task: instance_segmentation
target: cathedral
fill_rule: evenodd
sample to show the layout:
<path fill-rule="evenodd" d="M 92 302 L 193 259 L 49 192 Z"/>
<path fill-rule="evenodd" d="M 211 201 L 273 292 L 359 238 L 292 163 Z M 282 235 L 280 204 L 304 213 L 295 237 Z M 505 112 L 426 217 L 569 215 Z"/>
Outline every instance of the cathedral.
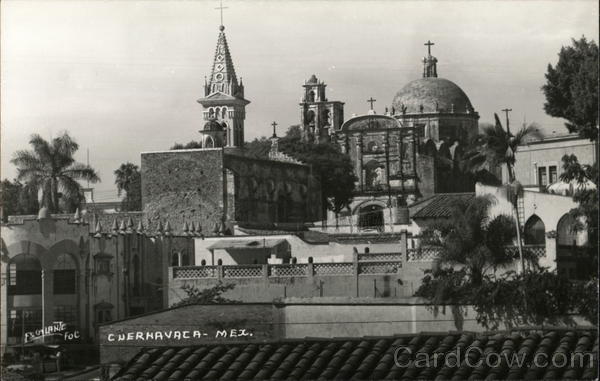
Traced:
<path fill-rule="evenodd" d="M 312 142 L 332 141 L 340 147 L 341 152 L 349 155 L 354 166 L 357 180 L 354 199 L 346 216 L 352 218 L 352 224 L 360 229 L 381 229 L 388 224 L 408 223 L 408 216 L 400 211 L 418 200 L 437 193 L 473 192 L 475 184 L 471 177 L 460 170 L 459 164 L 467 142 L 478 134 L 478 115 L 465 92 L 452 81 L 438 77 L 437 58 L 431 55 L 432 42 L 427 42 L 428 54 L 423 59 L 423 76 L 406 84 L 393 98 L 391 108 L 386 107 L 384 115 L 376 114 L 372 106 L 375 100 L 369 99 L 371 110 L 365 115 L 354 116 L 347 120 L 343 121 L 343 103 L 327 100 L 325 90 L 326 85 L 314 75 L 304 83 L 305 92 L 301 106 L 301 126 L 305 140 Z"/>

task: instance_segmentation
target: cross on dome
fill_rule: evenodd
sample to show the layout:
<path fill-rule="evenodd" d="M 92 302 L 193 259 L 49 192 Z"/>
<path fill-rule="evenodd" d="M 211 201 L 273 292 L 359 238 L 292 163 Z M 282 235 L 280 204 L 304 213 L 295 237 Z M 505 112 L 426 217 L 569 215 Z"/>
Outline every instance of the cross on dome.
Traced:
<path fill-rule="evenodd" d="M 373 103 L 376 102 L 376 99 L 373 99 L 371 96 L 370 99 L 367 100 L 368 103 L 370 103 L 370 109 L 373 110 Z"/>
<path fill-rule="evenodd" d="M 428 47 L 428 55 L 431 56 L 431 46 L 435 45 L 435 43 L 434 43 L 429 40 L 424 45 Z"/>

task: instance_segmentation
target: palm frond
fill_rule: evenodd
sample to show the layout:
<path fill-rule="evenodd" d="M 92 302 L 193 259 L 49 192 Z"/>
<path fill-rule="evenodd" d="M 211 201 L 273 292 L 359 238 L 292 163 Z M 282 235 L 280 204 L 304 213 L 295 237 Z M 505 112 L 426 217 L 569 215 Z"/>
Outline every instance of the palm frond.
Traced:
<path fill-rule="evenodd" d="M 65 158 L 72 158 L 75 152 L 78 150 L 79 146 L 74 139 L 72 139 L 68 132 L 64 131 L 60 135 L 53 139 L 52 143 L 52 147 L 55 153 Z"/>
<path fill-rule="evenodd" d="M 94 183 L 100 181 L 99 177 L 95 170 L 89 166 L 85 164 L 79 163 L 73 163 L 67 168 L 62 171 L 61 175 L 70 177 L 75 180 L 86 180 Z"/>
<path fill-rule="evenodd" d="M 41 161 L 48 162 L 52 161 L 53 150 L 49 143 L 42 136 L 38 134 L 32 134 L 29 142 L 35 152 Z"/>

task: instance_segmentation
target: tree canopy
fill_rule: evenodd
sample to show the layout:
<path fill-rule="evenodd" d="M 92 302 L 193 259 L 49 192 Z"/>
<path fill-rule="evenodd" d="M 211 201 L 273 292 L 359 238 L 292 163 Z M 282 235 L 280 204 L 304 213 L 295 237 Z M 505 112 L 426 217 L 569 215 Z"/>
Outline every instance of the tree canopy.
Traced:
<path fill-rule="evenodd" d="M 117 187 L 119 197 L 125 191 L 125 196 L 121 204 L 121 209 L 124 211 L 137 211 L 141 210 L 141 174 L 137 165 L 128 162 L 120 165 L 118 169 L 114 171 L 115 177 L 115 183 Z"/>
<path fill-rule="evenodd" d="M 82 188 L 78 181 L 85 180 L 95 183 L 100 180 L 95 170 L 89 166 L 75 161 L 73 156 L 80 146 L 65 132 L 48 142 L 38 134 L 32 134 L 30 141 L 33 150 L 20 150 L 16 152 L 11 162 L 17 166 L 17 180 L 24 182 L 26 186 L 36 190 L 42 190 L 41 206 L 48 208 L 51 213 L 64 212 L 73 212 L 84 200 Z"/>
<path fill-rule="evenodd" d="M 562 47 L 558 55 L 559 59 L 555 66 L 548 64 L 546 79 L 546 83 L 542 88 L 546 98 L 544 109 L 550 116 L 563 118 L 567 120 L 566 126 L 569 132 L 577 132 L 582 137 L 596 141 L 598 133 L 598 74 L 599 52 L 598 47 L 593 40 L 588 41 L 584 36 L 580 40 L 572 39 L 572 46 Z"/>
<path fill-rule="evenodd" d="M 8 216 L 13 215 L 20 215 L 35 214 L 39 209 L 37 197 L 37 190 L 31 187 L 26 186 L 17 180 L 11 181 L 5 178 L 0 184 L 0 191 L 1 197 L 0 202 L 0 206 L 2 210 L 2 221 L 5 222 L 8 220 Z"/>
<path fill-rule="evenodd" d="M 195 149 L 202 148 L 202 144 L 201 142 L 193 140 L 185 144 L 177 143 L 175 143 L 170 149 L 170 150 L 174 150 L 191 149 Z"/>

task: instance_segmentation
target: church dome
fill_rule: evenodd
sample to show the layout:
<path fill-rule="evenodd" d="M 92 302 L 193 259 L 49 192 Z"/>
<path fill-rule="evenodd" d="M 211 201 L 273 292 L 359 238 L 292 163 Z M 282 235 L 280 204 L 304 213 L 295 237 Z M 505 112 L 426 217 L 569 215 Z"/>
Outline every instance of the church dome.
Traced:
<path fill-rule="evenodd" d="M 218 122 L 216 120 L 212 119 L 213 120 L 209 120 L 204 126 L 203 131 L 221 131 L 223 130 L 223 126 Z"/>
<path fill-rule="evenodd" d="M 401 114 L 404 106 L 407 114 L 419 113 L 444 112 L 467 113 L 473 112 L 474 110 L 469 99 L 463 90 L 453 82 L 446 79 L 435 77 L 428 77 L 415 80 L 410 82 L 401 89 L 395 96 L 392 104 L 397 113 Z"/>

